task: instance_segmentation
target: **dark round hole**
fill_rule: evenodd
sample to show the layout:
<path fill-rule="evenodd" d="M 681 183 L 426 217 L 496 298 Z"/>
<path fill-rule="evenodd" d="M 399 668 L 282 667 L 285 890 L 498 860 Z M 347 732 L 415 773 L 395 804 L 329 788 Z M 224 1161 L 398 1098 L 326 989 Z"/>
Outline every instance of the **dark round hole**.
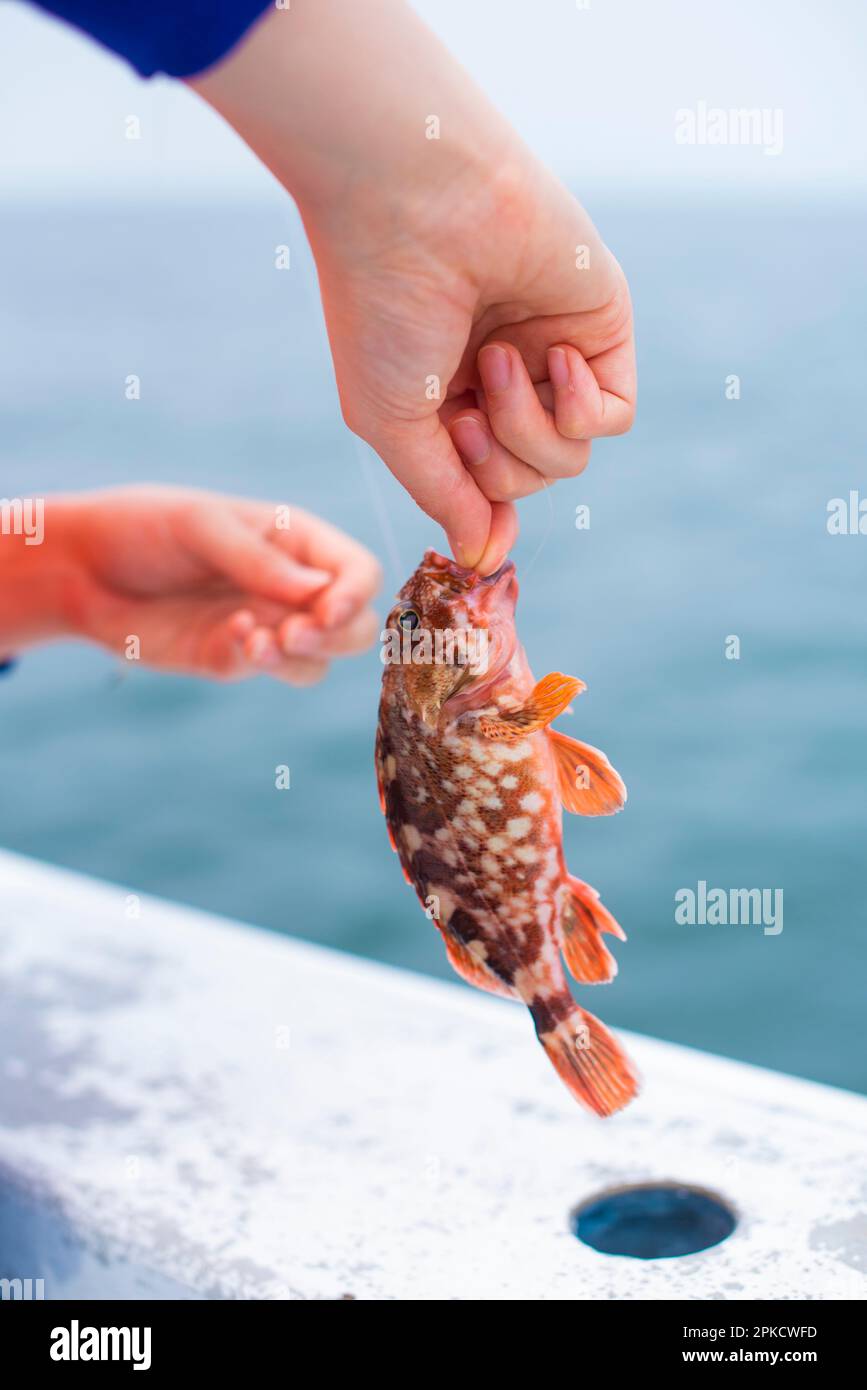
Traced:
<path fill-rule="evenodd" d="M 707 1249 L 726 1239 L 735 1230 L 736 1218 L 723 1201 L 712 1193 L 680 1184 L 668 1183 L 639 1185 L 608 1191 L 582 1204 L 572 1215 L 572 1231 L 582 1242 L 603 1253 L 629 1256 L 641 1259 L 673 1258 Z"/>

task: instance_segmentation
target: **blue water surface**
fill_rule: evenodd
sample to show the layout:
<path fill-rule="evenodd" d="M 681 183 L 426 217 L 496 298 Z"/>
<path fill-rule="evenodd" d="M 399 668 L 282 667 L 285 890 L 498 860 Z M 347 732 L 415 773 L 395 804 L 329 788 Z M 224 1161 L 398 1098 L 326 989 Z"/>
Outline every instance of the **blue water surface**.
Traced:
<path fill-rule="evenodd" d="M 647 204 L 588 198 L 599 225 L 628 270 L 636 303 L 641 391 L 638 422 L 629 437 L 597 443 L 588 473 L 522 505 L 520 631 L 537 674 L 560 668 L 589 684 L 566 728 L 606 750 L 630 787 L 625 813 L 602 821 L 569 819 L 565 834 L 571 870 L 595 885 L 628 932 L 615 985 L 579 995 L 611 1023 L 866 1091 L 863 1027 L 865 992 L 866 537 L 827 534 L 827 500 L 867 486 L 863 396 L 867 303 L 864 210 L 856 204 L 728 198 L 701 188 Z M 30 495 L 135 480 L 168 480 L 259 495 L 316 509 L 382 554 L 392 591 L 439 534 L 341 423 L 309 252 L 286 199 L 249 205 L 15 204 L 3 211 L 0 496 Z M 450 974 L 437 933 L 420 911 L 390 851 L 377 805 L 371 760 L 380 669 L 376 653 L 336 666 L 323 687 L 300 692 L 263 680 L 230 687 L 127 670 L 102 652 L 66 644 L 30 654 L 0 686 L 0 843 L 25 853 L 332 946 L 445 977 Z M 711 887 L 783 889 L 784 929 L 676 923 L 675 894 L 702 881 Z M 292 270 L 274 269 L 274 246 L 291 245 Z M 127 374 L 141 376 L 141 401 L 124 400 Z M 275 766 L 291 766 L 291 791 L 275 790 Z M 576 505 L 590 505 L 590 530 L 575 530 Z M 740 660 L 724 659 L 727 636 L 740 637 Z M 740 376 L 740 400 L 725 398 L 729 375 Z"/>

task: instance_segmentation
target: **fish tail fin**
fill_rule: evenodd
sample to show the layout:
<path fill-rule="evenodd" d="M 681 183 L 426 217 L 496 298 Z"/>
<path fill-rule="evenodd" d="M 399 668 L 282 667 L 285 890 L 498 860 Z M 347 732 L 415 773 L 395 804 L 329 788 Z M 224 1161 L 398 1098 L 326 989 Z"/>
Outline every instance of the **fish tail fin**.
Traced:
<path fill-rule="evenodd" d="M 599 1116 L 609 1116 L 626 1106 L 638 1093 L 638 1079 L 629 1060 L 617 1041 L 598 1019 L 577 1007 L 569 996 L 569 1013 L 557 1008 L 557 1018 L 553 1018 L 550 1001 L 539 999 L 530 1006 L 538 1037 L 552 1064 L 576 1100 Z"/>
<path fill-rule="evenodd" d="M 579 982 L 591 984 L 608 982 L 617 974 L 617 963 L 606 947 L 602 939 L 604 932 L 625 940 L 625 934 L 613 916 L 601 903 L 598 892 L 589 885 L 570 875 L 569 882 L 571 893 L 562 915 L 562 950 L 569 972 Z"/>

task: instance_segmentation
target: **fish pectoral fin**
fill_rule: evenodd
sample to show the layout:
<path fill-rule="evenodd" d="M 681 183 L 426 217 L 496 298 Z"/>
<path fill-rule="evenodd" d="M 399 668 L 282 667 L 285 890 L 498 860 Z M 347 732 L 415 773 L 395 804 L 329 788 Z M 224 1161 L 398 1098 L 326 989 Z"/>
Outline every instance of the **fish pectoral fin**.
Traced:
<path fill-rule="evenodd" d="M 388 813 L 386 786 L 386 773 L 385 760 L 387 755 L 381 731 L 378 729 L 375 746 L 375 765 L 378 795 L 381 812 L 385 818 L 388 837 L 391 848 L 394 852 L 399 853 L 398 847 Z M 404 875 L 409 883 L 411 880 L 404 865 Z"/>
<path fill-rule="evenodd" d="M 526 735 L 543 729 L 566 710 L 574 697 L 586 689 L 584 681 L 555 672 L 547 675 L 539 681 L 524 704 L 516 710 L 503 713 L 494 718 L 483 716 L 479 722 L 480 730 L 485 737 L 492 739 L 516 740 Z"/>
<path fill-rule="evenodd" d="M 381 812 L 385 815 L 386 811 L 385 777 L 384 762 L 386 754 L 381 729 L 377 729 L 374 759 L 377 783 L 377 788 Z M 392 840 L 392 847 L 395 847 Z"/>
<path fill-rule="evenodd" d="M 511 999 L 519 999 L 515 990 L 503 981 L 461 941 L 437 922 L 444 941 L 449 961 L 456 973 L 469 984 L 485 991 Z"/>
<path fill-rule="evenodd" d="M 568 882 L 571 894 L 565 905 L 561 919 L 563 955 L 570 973 L 578 982 L 590 984 L 609 982 L 617 974 L 617 963 L 606 947 L 602 939 L 604 932 L 625 940 L 625 934 L 616 920 L 601 902 L 597 891 L 579 879 L 570 876 Z"/>
<path fill-rule="evenodd" d="M 613 814 L 621 810 L 627 799 L 626 786 L 603 752 L 594 747 L 549 728 L 548 733 L 555 758 L 561 797 L 565 809 L 574 813 L 589 816 Z"/>

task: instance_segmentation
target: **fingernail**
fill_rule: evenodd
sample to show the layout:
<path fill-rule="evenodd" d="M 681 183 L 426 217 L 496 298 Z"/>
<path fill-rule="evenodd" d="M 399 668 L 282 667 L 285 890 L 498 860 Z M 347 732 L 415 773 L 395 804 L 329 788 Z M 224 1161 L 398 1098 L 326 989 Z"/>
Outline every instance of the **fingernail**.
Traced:
<path fill-rule="evenodd" d="M 233 615 L 231 620 L 231 624 L 233 635 L 236 639 L 242 639 L 251 633 L 255 626 L 255 618 L 253 613 L 248 610 L 240 610 Z"/>
<path fill-rule="evenodd" d="M 284 643 L 284 649 L 288 654 L 297 655 L 312 655 L 318 653 L 321 648 L 321 637 L 316 629 L 304 626 L 290 633 Z"/>
<path fill-rule="evenodd" d="M 482 556 L 483 548 L 476 547 L 470 548 L 459 538 L 451 537 L 450 542 L 451 549 L 458 564 L 467 569 L 475 569 Z"/>
<path fill-rule="evenodd" d="M 453 421 L 450 428 L 452 439 L 463 461 L 469 465 L 479 465 L 490 457 L 490 440 L 486 430 L 475 417 L 467 416 Z"/>
<path fill-rule="evenodd" d="M 333 575 L 323 570 L 304 566 L 297 568 L 293 565 L 291 570 L 293 581 L 300 580 L 313 591 L 324 586 L 332 581 Z"/>
<path fill-rule="evenodd" d="M 562 348 L 556 347 L 548 350 L 547 359 L 549 378 L 553 386 L 558 389 L 567 388 L 570 383 L 570 374 L 568 360 L 565 352 Z"/>
<path fill-rule="evenodd" d="M 347 622 L 354 612 L 356 605 L 351 598 L 345 597 L 335 601 L 326 611 L 325 621 L 328 627 L 338 627 Z"/>
<path fill-rule="evenodd" d="M 260 631 L 252 634 L 247 647 L 248 660 L 257 665 L 274 666 L 279 660 L 279 653 L 276 647 L 272 634 Z"/>
<path fill-rule="evenodd" d="M 479 369 L 486 392 L 490 394 L 496 394 L 504 391 L 509 387 L 511 376 L 511 357 L 503 348 L 493 345 L 482 349 L 478 358 Z"/>
<path fill-rule="evenodd" d="M 507 555 L 499 549 L 493 550 L 486 549 L 482 556 L 475 567 L 478 573 L 483 577 L 493 574 L 502 564 Z"/>

